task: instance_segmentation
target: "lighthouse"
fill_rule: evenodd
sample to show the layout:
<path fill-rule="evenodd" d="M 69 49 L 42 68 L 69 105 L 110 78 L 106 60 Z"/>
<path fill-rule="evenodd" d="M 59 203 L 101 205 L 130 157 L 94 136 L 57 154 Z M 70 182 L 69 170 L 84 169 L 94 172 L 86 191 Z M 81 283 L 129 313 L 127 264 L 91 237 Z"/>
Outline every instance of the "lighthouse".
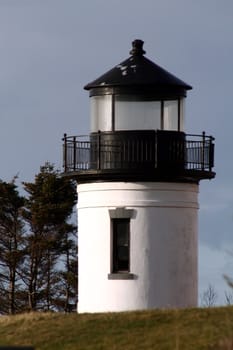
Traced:
<path fill-rule="evenodd" d="M 197 307 L 198 291 L 198 196 L 200 180 L 214 178 L 214 139 L 203 131 L 200 135 L 186 134 L 185 129 L 185 100 L 187 93 L 192 87 L 148 59 L 141 40 L 134 40 L 129 57 L 101 76 L 84 87 L 90 94 L 90 132 L 88 136 L 64 136 L 64 175 L 77 180 L 78 207 L 78 312 L 112 312 L 158 308 Z"/>

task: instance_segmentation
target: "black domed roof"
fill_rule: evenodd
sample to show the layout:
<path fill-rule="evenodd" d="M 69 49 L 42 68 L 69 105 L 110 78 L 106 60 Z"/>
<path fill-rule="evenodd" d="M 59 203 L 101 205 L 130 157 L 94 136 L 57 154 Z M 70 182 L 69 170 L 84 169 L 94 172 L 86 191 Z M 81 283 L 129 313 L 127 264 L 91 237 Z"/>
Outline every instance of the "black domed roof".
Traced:
<path fill-rule="evenodd" d="M 139 40 L 135 40 L 132 44 L 133 46 L 130 52 L 131 56 L 95 80 L 86 85 L 83 89 L 89 90 L 98 88 L 146 88 L 160 90 L 158 89 L 173 91 L 179 91 L 180 93 L 185 95 L 185 91 L 193 88 L 167 71 L 148 59 L 144 56 L 145 52 L 143 49 L 143 41 Z"/>

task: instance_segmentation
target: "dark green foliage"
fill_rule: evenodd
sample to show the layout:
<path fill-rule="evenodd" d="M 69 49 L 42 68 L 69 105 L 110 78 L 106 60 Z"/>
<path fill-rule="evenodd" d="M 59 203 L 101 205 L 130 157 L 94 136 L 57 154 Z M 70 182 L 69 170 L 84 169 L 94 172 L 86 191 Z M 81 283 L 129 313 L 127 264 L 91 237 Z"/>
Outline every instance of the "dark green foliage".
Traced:
<path fill-rule="evenodd" d="M 77 251 L 77 245 L 73 239 L 67 235 L 64 239 L 62 245 L 63 262 L 65 267 L 65 269 L 59 273 L 60 286 L 59 290 L 60 292 L 60 296 L 58 300 L 60 305 L 61 309 L 67 312 L 70 312 L 76 310 L 77 303 L 78 277 Z"/>
<path fill-rule="evenodd" d="M 24 199 L 19 194 L 14 182 L 8 183 L 0 181 L 0 300 L 0 313 L 15 313 L 17 310 L 17 303 L 16 296 L 21 284 L 19 280 L 18 271 L 20 266 L 23 262 L 24 258 L 25 246 L 23 224 L 21 214 L 24 203 Z"/>
<path fill-rule="evenodd" d="M 47 163 L 41 169 L 40 173 L 36 175 L 34 183 L 24 183 L 24 189 L 28 194 L 23 215 L 29 226 L 30 230 L 27 236 L 27 245 L 26 264 L 27 268 L 23 272 L 23 278 L 27 286 L 28 292 L 28 308 L 31 310 L 43 309 L 50 310 L 56 308 L 57 291 L 59 282 L 58 259 L 63 254 L 64 248 L 64 241 L 76 228 L 72 225 L 67 223 L 72 214 L 74 205 L 76 202 L 76 190 L 74 184 L 65 177 L 61 177 L 57 171 L 55 171 L 53 166 Z"/>
<path fill-rule="evenodd" d="M 41 167 L 40 173 L 35 176 L 35 183 L 24 183 L 24 190 L 28 193 L 29 197 L 26 202 L 26 209 L 24 215 L 25 218 L 29 223 L 33 231 L 42 232 L 50 231 L 66 222 L 73 212 L 73 207 L 76 202 L 76 191 L 73 183 L 65 177 L 61 177 L 57 171 L 55 171 L 53 166 L 48 163 Z"/>
<path fill-rule="evenodd" d="M 76 227 L 69 222 L 73 213 L 73 208 L 77 200 L 75 184 L 66 178 L 60 176 L 51 164 L 46 163 L 35 177 L 35 181 L 31 183 L 22 183 L 27 194 L 26 198 L 20 196 L 14 183 L 6 183 L 0 182 L 0 305 L 8 305 L 0 308 L 0 313 L 13 313 L 25 310 L 55 310 L 70 311 L 77 300 L 77 272 L 75 266 L 77 266 L 76 241 L 75 237 Z"/>

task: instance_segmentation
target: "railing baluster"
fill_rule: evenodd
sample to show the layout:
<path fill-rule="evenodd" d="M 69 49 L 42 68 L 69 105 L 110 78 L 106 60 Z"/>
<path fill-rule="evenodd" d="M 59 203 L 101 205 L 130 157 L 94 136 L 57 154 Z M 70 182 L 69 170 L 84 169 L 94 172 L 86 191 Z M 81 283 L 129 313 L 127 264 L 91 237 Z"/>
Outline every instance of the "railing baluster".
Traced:
<path fill-rule="evenodd" d="M 203 130 L 202 137 L 202 145 L 203 143 L 202 148 L 202 169 L 204 172 L 205 166 L 205 133 Z"/>
<path fill-rule="evenodd" d="M 97 138 L 97 169 L 100 170 L 101 166 L 101 135 L 100 131 L 98 131 Z M 104 157 L 103 158 L 104 160 Z"/>
<path fill-rule="evenodd" d="M 77 170 L 76 169 L 76 138 L 74 135 L 73 140 L 73 171 Z"/>
<path fill-rule="evenodd" d="M 212 137 L 210 137 L 210 141 L 209 154 L 209 171 L 211 171 L 211 169 L 214 165 L 214 146 L 213 142 L 214 138 Z"/>
<path fill-rule="evenodd" d="M 63 163 L 64 171 L 67 172 L 67 135 L 68 134 L 64 133 L 63 142 L 64 140 L 63 147 Z"/>

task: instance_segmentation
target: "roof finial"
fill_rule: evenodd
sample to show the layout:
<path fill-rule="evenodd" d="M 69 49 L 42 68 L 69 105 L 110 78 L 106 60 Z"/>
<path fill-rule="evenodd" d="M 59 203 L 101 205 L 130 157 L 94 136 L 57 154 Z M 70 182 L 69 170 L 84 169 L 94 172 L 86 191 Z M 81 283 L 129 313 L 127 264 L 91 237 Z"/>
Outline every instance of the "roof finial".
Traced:
<path fill-rule="evenodd" d="M 132 50 L 130 52 L 131 55 L 136 56 L 141 56 L 146 53 L 143 49 L 143 46 L 144 42 L 142 40 L 138 39 L 137 39 L 132 42 Z"/>

